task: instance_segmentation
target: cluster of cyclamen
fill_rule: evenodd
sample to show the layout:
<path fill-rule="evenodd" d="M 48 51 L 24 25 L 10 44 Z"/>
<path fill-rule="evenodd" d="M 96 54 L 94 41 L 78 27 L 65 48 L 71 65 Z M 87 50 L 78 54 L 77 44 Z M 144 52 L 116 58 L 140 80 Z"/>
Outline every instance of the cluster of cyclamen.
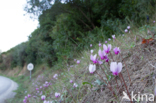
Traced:
<path fill-rule="evenodd" d="M 91 74 L 95 72 L 96 68 L 96 64 L 101 64 L 99 65 L 103 64 L 103 61 L 101 60 L 105 60 L 105 62 L 109 62 L 109 59 L 108 54 L 112 52 L 111 51 L 112 45 L 110 44 L 108 44 L 108 46 L 104 44 L 103 45 L 103 50 L 99 49 L 98 53 L 99 57 L 98 59 L 97 54 L 93 55 L 93 50 L 91 50 L 91 54 L 90 58 L 93 63 L 94 64 L 90 64 L 89 67 L 89 71 Z M 112 70 L 113 75 L 118 75 L 118 73 L 120 73 L 122 69 L 122 63 L 118 63 L 118 64 L 115 62 L 111 62 L 110 67 L 111 72 Z M 115 47 L 113 50 L 116 55 L 117 55 L 121 52 L 120 51 L 119 47 Z M 111 36 L 114 38 L 112 39 L 115 39 L 115 35 Z"/>
<path fill-rule="evenodd" d="M 130 26 L 127 26 L 127 29 L 125 29 L 125 33 L 129 32 L 127 31 L 130 30 Z"/>
<path fill-rule="evenodd" d="M 48 101 L 44 100 L 47 98 L 45 97 L 47 96 L 43 95 L 42 94 L 41 99 L 43 102 L 44 103 L 52 103 L 52 101 Z M 56 92 L 55 91 L 55 96 L 56 98 L 60 97 L 61 94 Z"/>
<path fill-rule="evenodd" d="M 30 99 L 31 95 L 29 94 L 26 96 L 25 97 L 23 100 L 24 103 L 27 103 L 29 97 Z"/>

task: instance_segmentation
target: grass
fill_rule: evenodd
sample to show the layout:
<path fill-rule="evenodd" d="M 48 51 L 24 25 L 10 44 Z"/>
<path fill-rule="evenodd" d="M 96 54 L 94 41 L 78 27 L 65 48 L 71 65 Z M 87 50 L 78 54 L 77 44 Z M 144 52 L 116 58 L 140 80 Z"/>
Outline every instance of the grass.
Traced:
<path fill-rule="evenodd" d="M 89 49 L 87 50 L 82 51 L 81 53 L 77 53 L 79 56 L 75 59 L 80 60 L 81 60 L 80 64 L 76 64 L 73 57 L 73 61 L 69 65 L 66 61 L 58 64 L 51 68 L 46 67 L 45 65 L 36 67 L 34 68 L 40 68 L 35 71 L 32 76 L 32 80 L 29 79 L 29 72 L 24 75 L 15 77 L 9 77 L 12 79 L 17 82 L 19 86 L 18 90 L 16 90 L 17 94 L 14 99 L 12 99 L 8 100 L 8 103 L 22 103 L 24 98 L 29 94 L 31 94 L 31 98 L 28 99 L 27 103 L 43 103 L 42 99 L 41 101 L 41 96 L 44 95 L 46 96 L 46 100 L 51 101 L 54 103 L 60 103 L 58 102 L 69 103 L 91 103 L 96 102 L 94 103 L 110 102 L 112 101 L 117 102 L 121 102 L 122 92 L 125 89 L 123 85 L 120 81 L 119 77 L 118 76 L 117 82 L 119 83 L 121 90 L 117 95 L 117 99 L 112 95 L 107 87 L 106 83 L 96 74 L 90 74 L 88 69 L 90 62 L 91 64 L 90 57 L 90 50 L 94 48 L 94 54 L 98 52 L 99 48 L 98 44 L 93 44 L 93 47 L 89 47 Z M 123 69 L 122 73 L 130 91 L 135 90 L 136 88 L 142 88 L 139 90 L 142 90 L 143 86 L 136 86 L 138 81 L 140 85 L 145 85 L 144 89 L 146 87 L 147 87 L 144 91 L 146 90 L 151 93 L 153 91 L 149 91 L 152 87 L 146 85 L 141 81 L 143 80 L 148 82 L 148 84 L 152 83 L 151 80 L 151 75 L 154 74 L 154 71 L 148 73 L 145 68 L 141 70 L 142 66 L 145 66 L 149 67 L 149 65 L 145 65 L 147 61 L 145 63 L 145 59 L 152 59 L 151 61 L 152 63 L 155 59 L 150 56 L 150 58 L 147 58 L 147 54 L 143 51 L 147 52 L 145 47 L 142 47 L 141 43 L 140 45 L 141 39 L 138 35 L 142 36 L 142 37 L 146 38 L 147 34 L 147 27 L 151 30 L 155 30 L 156 32 L 155 24 L 152 24 L 152 20 L 151 23 L 150 25 L 145 25 L 139 28 L 138 28 L 133 25 L 131 27 L 131 32 L 129 33 L 124 33 L 124 36 L 119 34 L 116 34 L 116 39 L 115 41 L 111 40 L 106 44 L 112 44 L 114 49 L 116 46 L 121 48 L 121 54 L 122 58 L 119 56 L 113 56 L 114 59 L 118 62 L 125 62 L 126 64 Z M 107 72 L 107 76 L 113 87 L 116 88 L 115 91 L 117 94 L 117 88 L 114 77 L 111 73 L 109 69 L 109 65 L 106 64 L 104 67 L 105 67 L 104 72 Z M 101 67 L 97 65 L 97 71 L 106 81 L 106 76 L 104 76 L 102 68 Z M 126 67 L 126 65 L 129 70 L 131 79 L 135 81 L 131 84 L 127 76 Z M 57 92 L 61 94 L 60 98 L 55 98 L 55 92 Z M 58 79 L 53 78 L 54 74 L 58 74 Z M 78 87 L 74 88 L 72 83 L 78 84 Z M 145 72 L 144 77 L 139 75 L 143 73 L 141 72 Z M 51 84 L 46 87 L 46 81 Z M 139 60 L 135 62 L 137 55 L 140 60 Z M 137 81 L 134 80 L 139 77 L 141 78 Z M 35 88 L 40 88 L 38 93 L 37 89 Z M 73 82 L 71 83 L 68 81 L 73 80 Z M 48 68 L 46 69 L 42 69 L 42 67 Z M 140 65 L 137 65 L 139 61 Z M 133 68 L 135 68 L 135 71 L 133 71 Z M 133 86 L 129 87 L 131 86 L 129 85 L 135 85 Z M 151 54 L 149 55 L 154 55 L 155 54 Z M 143 64 L 140 63 L 144 63 L 144 65 Z M 42 86 L 42 88 L 39 87 Z"/>

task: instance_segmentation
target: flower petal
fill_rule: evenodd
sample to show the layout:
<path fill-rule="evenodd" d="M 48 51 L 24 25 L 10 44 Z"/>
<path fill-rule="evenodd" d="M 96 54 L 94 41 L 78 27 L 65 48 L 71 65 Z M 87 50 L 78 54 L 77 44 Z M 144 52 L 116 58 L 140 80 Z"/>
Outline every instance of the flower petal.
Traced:
<path fill-rule="evenodd" d="M 104 51 L 107 51 L 107 47 L 104 43 L 103 46 Z"/>
<path fill-rule="evenodd" d="M 116 62 L 111 62 L 110 67 L 111 72 L 116 72 L 117 64 Z"/>
<path fill-rule="evenodd" d="M 118 73 L 120 73 L 122 69 L 122 63 L 120 61 L 117 66 L 118 70 Z"/>

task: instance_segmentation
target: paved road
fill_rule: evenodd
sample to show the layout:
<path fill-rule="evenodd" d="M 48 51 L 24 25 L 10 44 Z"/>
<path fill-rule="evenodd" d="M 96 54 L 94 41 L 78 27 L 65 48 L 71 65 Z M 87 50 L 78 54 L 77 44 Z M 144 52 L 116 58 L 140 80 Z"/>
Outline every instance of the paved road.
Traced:
<path fill-rule="evenodd" d="M 18 86 L 17 83 L 16 83 L 10 79 L 2 76 L 0 76 L 0 103 L 5 103 L 5 99 L 12 98 L 13 98 L 16 93 L 12 91 L 15 90 L 16 90 Z"/>

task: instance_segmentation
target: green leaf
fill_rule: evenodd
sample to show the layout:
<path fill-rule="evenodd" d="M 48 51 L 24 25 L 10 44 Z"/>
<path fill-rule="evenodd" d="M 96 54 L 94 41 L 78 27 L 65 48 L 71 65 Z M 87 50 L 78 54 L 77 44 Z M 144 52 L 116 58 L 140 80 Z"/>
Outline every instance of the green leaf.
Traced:
<path fill-rule="evenodd" d="M 93 85 L 91 83 L 87 82 L 83 82 L 82 84 L 84 85 L 89 84 L 91 87 L 92 89 Z"/>

